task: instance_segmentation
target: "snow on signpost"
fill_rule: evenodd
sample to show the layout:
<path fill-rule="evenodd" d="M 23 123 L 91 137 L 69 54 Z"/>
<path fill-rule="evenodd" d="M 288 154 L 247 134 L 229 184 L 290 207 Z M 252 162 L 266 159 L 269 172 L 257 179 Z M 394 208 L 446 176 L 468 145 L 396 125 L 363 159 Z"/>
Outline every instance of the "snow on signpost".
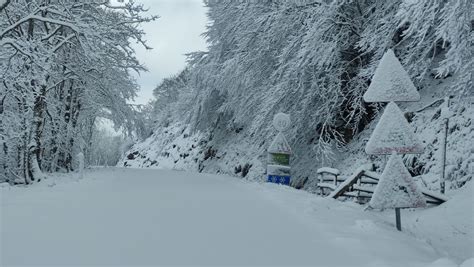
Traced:
<path fill-rule="evenodd" d="M 369 203 L 369 207 L 380 209 L 391 208 L 395 208 L 396 220 L 396 227 L 401 232 L 400 208 L 407 208 L 426 207 L 426 202 L 421 191 L 417 186 L 404 164 L 401 157 L 397 154 L 404 154 L 408 153 L 417 154 L 423 152 L 423 146 L 406 120 L 402 112 L 394 101 L 418 101 L 420 96 L 405 70 L 394 54 L 393 50 L 388 50 L 383 56 L 376 70 L 370 85 L 363 97 L 365 102 L 389 102 L 366 146 L 365 150 L 367 154 L 378 155 L 384 155 L 391 154 L 390 158 L 377 185 L 373 195 Z"/>
<path fill-rule="evenodd" d="M 279 113 L 274 116 L 273 124 L 274 128 L 279 131 L 279 132 L 273 141 L 268 149 L 267 170 L 267 182 L 289 185 L 291 177 L 290 172 L 290 155 L 292 154 L 291 149 L 283 133 L 283 132 L 289 128 L 290 124 L 290 118 L 288 114 L 283 113 Z"/>

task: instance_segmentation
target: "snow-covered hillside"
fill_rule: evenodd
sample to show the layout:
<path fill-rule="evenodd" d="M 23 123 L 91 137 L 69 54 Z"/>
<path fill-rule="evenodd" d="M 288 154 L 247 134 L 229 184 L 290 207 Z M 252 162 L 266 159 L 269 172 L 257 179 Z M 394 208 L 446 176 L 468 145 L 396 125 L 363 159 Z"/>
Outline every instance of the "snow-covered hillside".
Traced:
<path fill-rule="evenodd" d="M 190 133 L 189 125 L 178 124 L 156 129 L 152 135 L 144 141 L 134 145 L 124 156 L 117 166 L 132 167 L 168 169 L 172 169 L 213 173 L 222 173 L 244 177 L 251 180 L 261 180 L 265 171 L 265 163 L 262 159 L 267 155 L 263 152 L 267 149 L 262 146 L 259 148 L 255 147 L 251 140 L 247 140 L 243 138 L 237 133 L 230 133 L 228 137 L 230 141 L 226 145 L 218 146 L 214 141 L 212 136 L 198 132 Z"/>
<path fill-rule="evenodd" d="M 443 205 L 425 210 L 403 210 L 403 233 L 394 228 L 393 212 L 364 211 L 360 205 L 327 199 L 285 186 L 270 184 L 251 183 L 225 176 L 160 170 L 109 168 L 88 171 L 82 180 L 72 176 L 56 175 L 28 187 L 9 186 L 6 182 L 0 188 L 0 265 L 84 266 L 125 265 L 196 265 L 337 266 L 365 266 L 458 267 L 471 267 L 473 262 L 474 223 L 468 210 L 472 210 L 473 183 L 469 182 L 456 196 Z"/>
<path fill-rule="evenodd" d="M 312 190 L 317 169 L 324 166 L 337 168 L 346 177 L 362 165 L 373 166 L 380 173 L 385 157 L 368 157 L 363 150 L 378 120 L 383 103 L 366 103 L 363 96 L 371 86 L 397 103 L 425 146 L 423 154 L 403 157 L 411 173 L 421 185 L 432 190 L 438 190 L 441 162 L 442 130 L 446 113 L 450 114 L 446 171 L 448 191 L 462 187 L 465 182 L 471 180 L 474 172 L 474 161 L 472 141 L 474 137 L 472 88 L 474 61 L 471 48 L 472 27 L 471 18 L 472 2 L 450 0 L 446 3 L 434 1 L 380 1 L 323 1 L 318 3 L 305 1 L 213 1 L 207 2 L 210 23 L 205 34 L 209 51 L 190 53 L 189 63 L 182 72 L 165 80 L 155 88 L 152 115 L 155 131 L 145 142 L 135 145 L 120 162 L 120 166 L 163 167 L 236 175 L 253 180 L 264 179 L 267 149 L 277 133 L 271 123 L 273 116 L 281 112 L 291 115 L 291 126 L 285 133 L 293 152 L 291 162 L 293 187 Z M 441 112 L 444 99 L 451 95 L 451 112 Z M 400 98 L 408 88 L 413 92 Z M 384 61 L 382 56 L 388 52 L 391 56 Z M 402 102 L 418 100 L 418 93 L 422 100 L 411 103 Z M 384 69 L 379 69 L 380 62 L 384 62 Z"/>
<path fill-rule="evenodd" d="M 249 169 L 249 178 L 260 179 L 264 170 L 265 151 L 276 133 L 271 124 L 274 115 L 281 112 L 291 114 L 292 124 L 285 134 L 294 152 L 292 163 L 295 187 L 305 187 L 305 181 L 312 180 L 316 169 L 321 166 L 337 167 L 346 174 L 369 160 L 360 149 L 372 128 L 381 105 L 364 103 L 363 96 L 373 82 L 384 86 L 386 81 L 373 81 L 376 69 L 387 50 L 393 51 L 393 58 L 387 63 L 397 62 L 397 66 L 406 70 L 402 76 L 393 74 L 394 66 L 389 66 L 381 77 L 394 79 L 391 89 L 407 85 L 420 91 L 423 101 L 401 106 L 416 129 L 420 139 L 424 139 L 428 147 L 422 157 L 407 159 L 413 175 L 430 173 L 431 177 L 423 178 L 427 184 L 434 184 L 437 176 L 434 162 L 438 160 L 439 132 L 443 119 L 438 116 L 439 102 L 420 111 L 425 105 L 453 94 L 452 104 L 455 114 L 452 120 L 448 145 L 448 179 L 457 181 L 449 187 L 457 188 L 470 178 L 471 160 L 463 142 L 472 137 L 472 98 L 472 80 L 473 59 L 471 45 L 471 24 L 470 13 L 472 6 L 471 2 L 450 0 L 446 3 L 433 1 L 384 1 L 380 2 L 338 1 L 319 2 L 297 1 L 249 1 L 212 1 L 207 3 L 210 23 L 205 34 L 208 44 L 208 51 L 189 54 L 189 63 L 181 73 L 167 79 L 155 88 L 152 114 L 156 127 L 153 139 L 179 135 L 178 127 L 186 127 L 190 134 L 200 137 L 197 155 L 204 155 L 195 158 L 198 168 L 203 171 L 233 173 Z M 137 146 L 135 152 L 146 159 L 157 160 Z M 165 154 L 167 145 L 182 145 L 172 142 L 155 148 Z M 379 159 L 369 159 L 378 165 Z M 402 82 L 400 78 L 412 80 Z M 193 147 L 182 147 L 187 150 Z"/>
<path fill-rule="evenodd" d="M 196 132 L 192 133 L 189 126 L 183 123 L 156 129 L 148 139 L 135 145 L 127 152 L 118 166 L 165 168 L 226 174 L 243 177 L 250 180 L 263 180 L 266 166 L 266 151 L 274 135 L 268 136 L 266 142 L 256 143 L 257 139 L 236 129 L 226 131 L 227 135 L 213 136 L 215 131 L 206 133 Z M 433 80 L 431 86 L 421 91 L 422 101 L 402 104 L 401 107 L 411 122 L 412 127 L 416 129 L 416 134 L 426 147 L 422 155 L 406 155 L 404 158 L 408 167 L 420 185 L 434 191 L 439 191 L 439 185 L 441 158 L 441 141 L 444 118 L 440 116 L 446 90 L 452 80 L 448 79 L 443 81 Z M 294 155 L 291 161 L 293 177 L 293 186 L 302 187 L 310 191 L 314 189 L 317 169 L 324 166 L 334 167 L 340 169 L 343 176 L 348 176 L 361 166 L 375 164 L 375 170 L 381 172 L 380 167 L 386 158 L 382 156 L 376 157 L 367 155 L 364 150 L 366 143 L 378 120 L 376 117 L 367 128 L 355 137 L 347 147 L 334 155 L 334 160 L 322 163 L 315 154 L 312 146 L 297 146 L 293 149 Z M 450 102 L 451 115 L 449 121 L 449 133 L 447 141 L 447 162 L 446 175 L 448 180 L 447 193 L 463 186 L 466 181 L 472 180 L 474 173 L 474 148 L 471 143 L 474 139 L 473 106 L 470 99 L 452 98 Z"/>

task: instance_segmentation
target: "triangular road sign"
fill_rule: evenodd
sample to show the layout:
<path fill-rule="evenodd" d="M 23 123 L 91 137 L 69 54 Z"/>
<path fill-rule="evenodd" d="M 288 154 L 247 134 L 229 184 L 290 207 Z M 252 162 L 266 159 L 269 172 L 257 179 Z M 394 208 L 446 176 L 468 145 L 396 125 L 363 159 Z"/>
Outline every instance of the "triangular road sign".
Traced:
<path fill-rule="evenodd" d="M 393 50 L 389 49 L 383 56 L 379 64 L 371 81 L 371 83 L 363 98 L 365 102 L 414 101 L 420 101 L 420 95 L 412 82 L 408 74 L 394 54 Z"/>
<path fill-rule="evenodd" d="M 378 209 L 395 208 L 410 208 L 425 207 L 426 203 L 425 199 L 421 191 L 416 184 L 405 166 L 400 155 L 392 154 L 382 174 L 371 199 L 369 203 L 370 207 Z"/>
<path fill-rule="evenodd" d="M 279 132 L 278 134 L 273 141 L 268 149 L 268 153 L 272 153 L 291 154 L 291 148 L 288 143 L 285 137 L 282 132 Z"/>
<path fill-rule="evenodd" d="M 390 154 L 393 152 L 405 154 L 419 154 L 423 153 L 423 146 L 406 120 L 402 112 L 394 102 L 390 102 L 385 109 L 379 121 L 366 146 L 365 151 L 368 154 L 379 155 Z"/>

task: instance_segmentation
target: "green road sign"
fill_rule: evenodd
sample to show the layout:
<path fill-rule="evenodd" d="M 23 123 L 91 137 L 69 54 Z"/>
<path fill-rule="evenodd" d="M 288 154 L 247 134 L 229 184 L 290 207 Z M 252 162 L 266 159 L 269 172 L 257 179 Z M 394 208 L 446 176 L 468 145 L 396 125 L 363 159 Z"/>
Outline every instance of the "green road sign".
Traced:
<path fill-rule="evenodd" d="M 274 164 L 278 165 L 289 166 L 290 164 L 290 156 L 289 154 L 275 153 L 271 153 L 269 154 L 270 158 L 270 162 L 267 164 Z"/>

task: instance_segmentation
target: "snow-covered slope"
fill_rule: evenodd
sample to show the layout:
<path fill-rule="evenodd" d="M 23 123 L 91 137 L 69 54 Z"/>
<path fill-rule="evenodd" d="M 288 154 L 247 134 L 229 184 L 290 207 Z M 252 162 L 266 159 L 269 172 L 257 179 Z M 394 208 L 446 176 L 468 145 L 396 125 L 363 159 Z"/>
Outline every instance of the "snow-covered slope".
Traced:
<path fill-rule="evenodd" d="M 190 170 L 196 170 L 198 166 L 196 158 L 199 158 L 200 149 L 194 149 L 202 145 L 203 137 L 199 134 L 190 135 L 188 128 L 184 125 L 178 125 L 157 129 L 152 135 L 143 142 L 136 144 L 127 152 L 125 156 L 118 164 L 118 166 L 140 168 L 153 168 L 167 169 Z"/>
<path fill-rule="evenodd" d="M 208 133 L 205 134 L 200 132 L 190 133 L 188 125 L 177 124 L 166 127 L 160 127 L 155 130 L 153 134 L 143 142 L 134 145 L 117 165 L 123 167 L 130 167 L 172 169 L 213 173 L 221 173 L 243 177 L 252 180 L 262 180 L 265 171 L 264 158 L 266 158 L 265 147 L 256 148 L 252 141 L 241 137 L 239 133 L 231 132 L 227 137 L 229 142 L 224 145 L 222 140 L 218 142 Z"/>
<path fill-rule="evenodd" d="M 267 149 L 276 134 L 267 138 L 267 142 L 256 142 L 257 138 L 250 136 L 240 129 L 220 129 L 205 133 L 191 133 L 186 125 L 180 124 L 157 128 L 153 135 L 143 142 L 135 145 L 130 149 L 119 164 L 121 166 L 170 168 L 213 173 L 222 173 L 244 177 L 251 180 L 264 180 Z M 420 155 L 404 155 L 405 163 L 420 186 L 439 192 L 439 180 L 441 169 L 441 140 L 444 120 L 441 114 L 441 109 L 447 89 L 452 79 L 432 80 L 430 86 L 420 91 L 422 100 L 418 102 L 398 104 L 415 129 L 417 137 L 423 142 L 425 148 L 424 153 Z M 359 134 L 342 150 L 335 153 L 333 161 L 321 162 L 311 144 L 305 145 L 301 140 L 296 144 L 290 142 L 294 154 L 291 158 L 293 186 L 312 191 L 317 169 L 324 166 L 338 168 L 346 178 L 362 165 L 375 165 L 375 170 L 381 172 L 381 166 L 385 160 L 384 156 L 370 156 L 365 153 L 364 148 L 379 118 L 375 118 L 369 126 Z M 474 172 L 474 148 L 472 144 L 474 137 L 474 126 L 473 121 L 474 107 L 471 99 L 461 99 L 455 98 L 450 100 L 452 115 L 449 120 L 449 133 L 447 143 L 447 193 L 461 187 L 467 181 L 472 180 Z"/>
<path fill-rule="evenodd" d="M 146 265 L 150 266 L 177 265 L 302 266 L 376 266 L 445 267 L 472 267 L 474 228 L 472 216 L 472 182 L 447 204 L 425 210 L 402 210 L 402 233 L 394 228 L 393 212 L 364 211 L 360 205 L 323 198 L 300 190 L 272 184 L 251 183 L 225 176 L 161 170 L 108 168 L 88 171 L 82 179 L 64 176 L 51 177 L 29 187 L 0 187 L 0 265 L 83 266 Z"/>

